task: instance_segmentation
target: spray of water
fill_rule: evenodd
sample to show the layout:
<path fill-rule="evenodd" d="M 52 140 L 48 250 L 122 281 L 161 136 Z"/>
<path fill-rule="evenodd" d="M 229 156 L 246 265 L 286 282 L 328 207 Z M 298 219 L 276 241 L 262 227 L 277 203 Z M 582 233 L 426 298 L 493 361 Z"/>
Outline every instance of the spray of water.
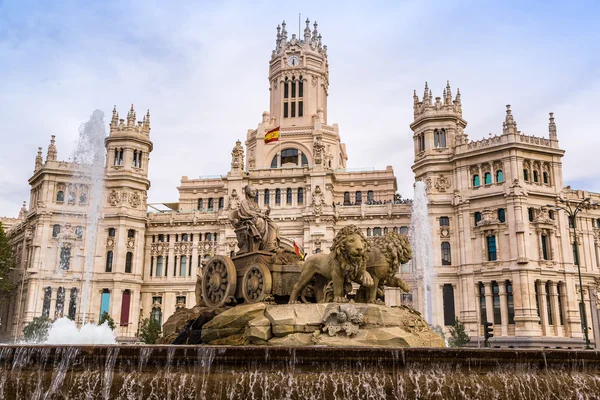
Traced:
<path fill-rule="evenodd" d="M 56 320 L 52 325 L 49 331 L 45 344 L 116 344 L 114 331 L 108 326 L 108 320 L 101 325 L 89 324 L 85 324 L 79 329 L 74 321 L 64 317 Z"/>
<path fill-rule="evenodd" d="M 425 318 L 429 324 L 433 324 L 432 317 L 432 310 L 434 302 L 434 291 L 433 291 L 435 276 L 432 240 L 431 234 L 432 230 L 428 215 L 428 202 L 426 190 L 426 186 L 424 182 L 416 182 L 415 186 L 411 218 L 411 227 L 409 235 L 414 254 L 413 262 L 415 266 L 415 271 L 423 283 L 423 309 Z"/>
<path fill-rule="evenodd" d="M 103 196 L 104 192 L 105 150 L 104 140 L 106 136 L 104 114 L 101 110 L 94 110 L 88 122 L 80 126 L 78 143 L 73 157 L 81 168 L 81 172 L 85 172 L 90 182 L 89 203 L 89 210 L 87 214 L 87 218 L 84 257 L 84 280 L 82 309 L 82 323 L 85 324 L 90 294 L 90 280 L 94 263 L 98 228 L 98 222 L 102 215 Z"/>

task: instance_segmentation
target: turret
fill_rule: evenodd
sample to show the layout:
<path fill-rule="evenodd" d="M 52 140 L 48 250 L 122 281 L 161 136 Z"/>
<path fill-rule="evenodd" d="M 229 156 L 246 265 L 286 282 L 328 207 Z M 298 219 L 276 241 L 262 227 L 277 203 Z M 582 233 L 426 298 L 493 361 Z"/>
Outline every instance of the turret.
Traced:
<path fill-rule="evenodd" d="M 505 120 L 503 124 L 503 134 L 517 134 L 518 132 L 517 128 L 517 124 L 512 114 L 511 107 L 510 105 L 506 105 L 506 115 Z"/>

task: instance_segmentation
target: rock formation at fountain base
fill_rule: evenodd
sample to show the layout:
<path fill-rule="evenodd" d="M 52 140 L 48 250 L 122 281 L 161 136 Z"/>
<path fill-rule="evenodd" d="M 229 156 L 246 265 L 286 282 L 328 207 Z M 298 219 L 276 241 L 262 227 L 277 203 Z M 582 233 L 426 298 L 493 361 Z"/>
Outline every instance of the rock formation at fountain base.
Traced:
<path fill-rule="evenodd" d="M 333 303 L 270 305 L 263 303 L 255 303 L 231 308 L 227 310 L 219 309 L 211 311 L 201 307 L 178 312 L 165 323 L 165 338 L 162 343 L 197 344 L 199 335 L 202 343 L 213 345 L 235 345 L 303 346 L 364 347 L 444 347 L 444 342 L 438 334 L 432 331 L 419 313 L 407 307 L 388 307 L 381 305 L 357 303 Z"/>

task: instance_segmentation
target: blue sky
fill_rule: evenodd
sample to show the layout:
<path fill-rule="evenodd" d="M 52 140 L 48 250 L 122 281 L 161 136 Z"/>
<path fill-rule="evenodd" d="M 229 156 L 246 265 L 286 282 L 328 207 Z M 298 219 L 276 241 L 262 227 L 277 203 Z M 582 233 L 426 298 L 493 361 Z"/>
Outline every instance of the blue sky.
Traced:
<path fill-rule="evenodd" d="M 175 201 L 180 177 L 223 174 L 229 169 L 231 149 L 238 138 L 244 140 L 247 128 L 255 128 L 268 104 L 268 61 L 274 45 L 277 24 L 286 19 L 289 32 L 296 32 L 298 13 L 317 22 L 328 50 L 330 70 L 329 123 L 339 123 L 342 140 L 347 143 L 350 167 L 394 167 L 402 196 L 412 196 L 412 93 L 415 88 L 420 96 L 427 80 L 435 95 L 440 95 L 447 80 L 462 92 L 463 112 L 470 140 L 501 132 L 506 103 L 511 105 L 520 130 L 529 135 L 548 136 L 548 112 L 555 112 L 560 146 L 567 151 L 562 163 L 565 185 L 600 192 L 596 162 L 600 141 L 596 94 L 600 92 L 600 3 L 595 1 L 401 1 L 343 2 L 304 1 L 300 3 L 265 1 L 56 1 L 0 0 L 0 135 L 4 150 L 0 159 L 0 215 L 16 216 L 22 200 L 29 200 L 28 183 L 38 145 L 46 151 L 50 135 L 57 135 L 59 159 L 68 159 L 73 150 L 79 127 L 97 107 L 109 115 L 115 103 L 123 116 L 133 102 L 139 115 L 147 109 L 151 109 L 154 147 L 150 163 L 150 202 Z"/>

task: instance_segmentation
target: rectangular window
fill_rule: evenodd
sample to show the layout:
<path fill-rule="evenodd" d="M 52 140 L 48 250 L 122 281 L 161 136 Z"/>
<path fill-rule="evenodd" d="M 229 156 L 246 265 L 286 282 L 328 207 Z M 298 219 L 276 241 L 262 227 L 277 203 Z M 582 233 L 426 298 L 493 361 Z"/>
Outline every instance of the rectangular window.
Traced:
<path fill-rule="evenodd" d="M 174 258 L 174 263 L 173 276 L 177 276 L 177 272 L 178 258 L 176 255 Z"/>
<path fill-rule="evenodd" d="M 283 116 L 284 118 L 288 118 L 288 102 L 284 102 L 283 105 Z"/>
<path fill-rule="evenodd" d="M 444 325 L 448 326 L 450 325 L 454 325 L 456 317 L 455 313 L 454 292 L 452 284 L 443 284 L 443 299 L 444 321 Z"/>
<path fill-rule="evenodd" d="M 150 275 L 148 276 L 152 277 L 153 275 L 154 260 L 154 256 L 151 256 L 150 261 Z"/>
<path fill-rule="evenodd" d="M 479 294 L 480 312 L 480 316 L 481 324 L 484 325 L 487 320 L 486 304 L 485 297 L 485 289 L 484 285 L 480 281 L 479 286 Z"/>
<path fill-rule="evenodd" d="M 64 270 L 68 270 L 70 266 L 71 251 L 71 247 L 63 247 L 61 248 L 60 257 L 60 269 Z"/>
<path fill-rule="evenodd" d="M 441 216 L 439 220 L 439 225 L 442 226 L 449 226 L 449 217 L 445 216 Z"/>
<path fill-rule="evenodd" d="M 298 97 L 303 97 L 303 81 L 301 78 L 299 81 Z"/>
<path fill-rule="evenodd" d="M 132 272 L 133 254 L 132 252 L 127 252 L 126 254 L 125 273 L 130 273 Z"/>
<path fill-rule="evenodd" d="M 541 235 L 541 241 L 542 251 L 542 255 L 544 260 L 549 260 L 548 246 L 547 243 L 547 236 L 545 235 Z"/>
<path fill-rule="evenodd" d="M 373 229 L 373 236 L 380 236 L 382 235 L 382 231 L 380 227 L 376 227 L 374 228 Z"/>
<path fill-rule="evenodd" d="M 505 223 L 506 220 L 505 215 L 505 209 L 501 208 L 498 210 L 497 216 L 498 214 L 498 219 L 501 223 Z"/>
<path fill-rule="evenodd" d="M 203 198 L 202 200 L 201 198 L 197 200 L 197 208 L 198 210 L 202 210 L 203 208 Z"/>
<path fill-rule="evenodd" d="M 286 203 L 289 205 L 293 204 L 292 203 L 292 189 L 290 188 L 288 188 L 286 192 Z"/>
<path fill-rule="evenodd" d="M 561 286 L 563 286 L 559 283 L 557 286 L 558 302 L 558 308 L 560 324 L 563 325 L 564 325 L 563 313 L 562 303 Z"/>
<path fill-rule="evenodd" d="M 496 261 L 497 257 L 496 248 L 496 240 L 495 236 L 488 236 L 487 239 L 487 247 L 488 261 Z"/>
<path fill-rule="evenodd" d="M 292 118 L 296 116 L 295 113 L 296 115 L 296 102 L 292 102 L 291 105 L 291 116 Z"/>
<path fill-rule="evenodd" d="M 533 222 L 534 220 L 534 212 L 533 208 L 528 208 L 528 218 L 530 222 Z"/>
<path fill-rule="evenodd" d="M 302 117 L 303 115 L 303 101 L 299 101 L 298 104 L 298 117 Z"/>
<path fill-rule="evenodd" d="M 501 311 L 500 302 L 499 291 L 499 287 L 498 283 L 494 281 L 493 283 L 492 281 L 492 290 L 493 306 L 494 324 L 500 324 L 502 323 L 501 318 Z"/>
<path fill-rule="evenodd" d="M 579 266 L 580 264 L 579 256 L 578 251 L 577 245 L 574 242 L 572 245 L 573 254 L 574 264 L 575 265 Z"/>
<path fill-rule="evenodd" d="M 129 320 L 131 300 L 131 294 L 129 290 L 125 290 L 123 293 L 122 298 L 121 312 L 120 319 L 120 326 L 126 326 L 129 324 Z"/>
<path fill-rule="evenodd" d="M 357 191 L 355 194 L 355 202 L 358 206 L 359 205 L 362 203 L 362 193 L 361 191 Z"/>
<path fill-rule="evenodd" d="M 547 282 L 545 283 L 546 295 L 546 302 L 548 319 L 548 323 L 549 325 L 553 325 L 554 324 L 553 319 L 551 307 L 551 299 L 549 283 Z"/>
<path fill-rule="evenodd" d="M 514 304 L 513 287 L 511 282 L 510 281 L 506 281 L 507 302 L 508 312 L 508 324 L 515 324 L 514 317 Z"/>
<path fill-rule="evenodd" d="M 100 317 L 101 316 L 102 316 L 104 312 L 108 313 L 109 309 L 110 299 L 110 293 L 109 289 L 103 289 L 101 297 Z"/>
<path fill-rule="evenodd" d="M 441 245 L 441 251 L 442 265 L 452 265 L 451 262 L 451 247 L 449 242 L 442 242 Z"/>
<path fill-rule="evenodd" d="M 187 265 L 187 256 L 184 255 L 180 257 L 180 268 L 179 277 L 180 275 L 182 277 L 186 275 Z"/>
<path fill-rule="evenodd" d="M 284 97 L 286 100 L 289 96 L 289 90 L 288 83 L 287 80 L 284 84 Z"/>
<path fill-rule="evenodd" d="M 296 97 L 296 82 L 294 79 L 291 83 L 291 97 L 294 98 Z"/>
<path fill-rule="evenodd" d="M 164 260 L 163 256 L 159 256 L 157 257 L 156 268 L 156 274 L 154 274 L 158 277 L 162 277 L 163 265 Z"/>
<path fill-rule="evenodd" d="M 281 203 L 281 193 L 280 189 L 276 189 L 275 198 L 275 204 L 280 205 Z"/>
<path fill-rule="evenodd" d="M 535 291 L 536 307 L 538 317 L 542 316 L 541 315 L 540 311 L 539 296 L 537 281 L 535 281 L 534 284 Z M 541 324 L 541 317 L 539 323 Z"/>
<path fill-rule="evenodd" d="M 180 308 L 185 308 L 186 304 L 186 296 L 177 296 L 176 299 L 176 310 L 178 310 Z"/>

